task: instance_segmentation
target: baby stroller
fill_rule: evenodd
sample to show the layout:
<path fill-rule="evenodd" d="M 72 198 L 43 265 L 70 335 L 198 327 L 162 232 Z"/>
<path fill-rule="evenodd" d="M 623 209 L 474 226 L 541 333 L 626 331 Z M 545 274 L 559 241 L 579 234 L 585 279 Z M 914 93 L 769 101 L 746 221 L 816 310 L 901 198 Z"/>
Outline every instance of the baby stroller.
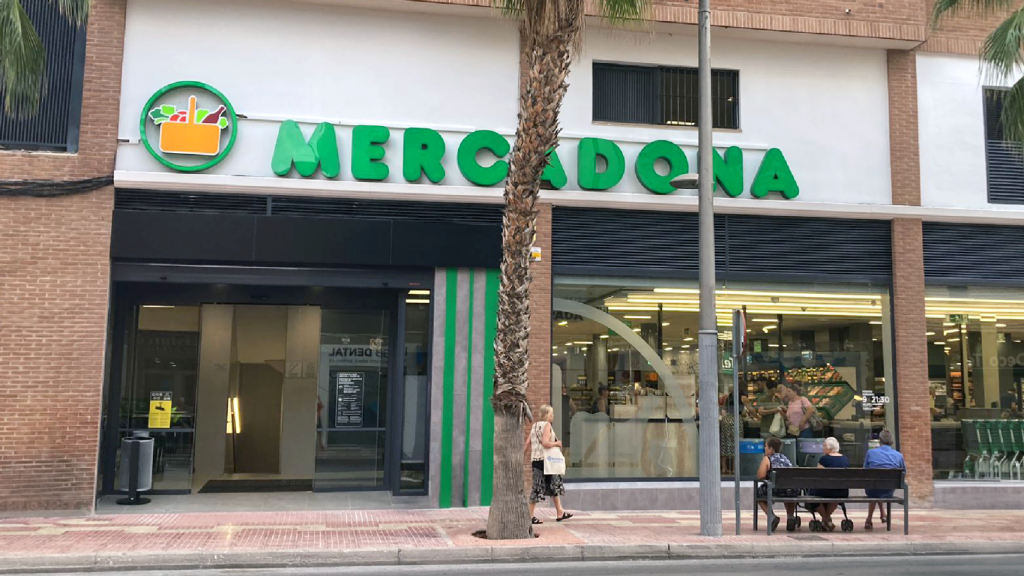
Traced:
<path fill-rule="evenodd" d="M 812 520 L 808 526 L 811 532 L 825 532 L 829 531 L 826 525 L 817 518 L 817 513 L 818 507 L 824 505 L 817 503 L 807 503 L 802 506 L 812 514 Z M 838 503 L 838 509 L 842 510 L 844 518 L 840 524 L 842 532 L 852 532 L 854 527 L 853 521 L 848 518 L 847 509 L 845 503 Z"/>

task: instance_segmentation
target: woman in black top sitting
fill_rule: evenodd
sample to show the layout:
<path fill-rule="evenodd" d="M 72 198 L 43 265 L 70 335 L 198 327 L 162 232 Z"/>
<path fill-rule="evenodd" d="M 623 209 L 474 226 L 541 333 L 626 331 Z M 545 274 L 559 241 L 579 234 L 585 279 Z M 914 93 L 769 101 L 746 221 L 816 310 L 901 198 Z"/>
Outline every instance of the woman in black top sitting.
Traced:
<path fill-rule="evenodd" d="M 819 459 L 818 468 L 848 468 L 850 463 L 847 457 L 839 452 L 840 447 L 837 439 L 833 437 L 824 439 L 823 448 L 824 455 Z M 831 517 L 835 510 L 839 507 L 839 502 L 818 505 L 817 509 L 822 517 L 822 523 L 828 531 L 834 531 L 835 527 Z M 821 489 L 811 491 L 811 495 L 824 498 L 844 499 L 849 497 L 849 489 Z"/>

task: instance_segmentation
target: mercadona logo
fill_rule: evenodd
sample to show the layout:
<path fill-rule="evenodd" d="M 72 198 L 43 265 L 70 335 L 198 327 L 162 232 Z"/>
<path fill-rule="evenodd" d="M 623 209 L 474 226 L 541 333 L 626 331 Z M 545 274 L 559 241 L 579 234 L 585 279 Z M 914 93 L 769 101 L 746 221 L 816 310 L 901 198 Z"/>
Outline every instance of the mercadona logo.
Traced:
<path fill-rule="evenodd" d="M 212 86 L 197 81 L 181 81 L 164 86 L 151 97 L 143 109 L 140 121 L 141 142 L 153 157 L 169 169 L 185 172 L 199 172 L 217 165 L 230 153 L 237 136 L 237 116 L 229 100 Z"/>

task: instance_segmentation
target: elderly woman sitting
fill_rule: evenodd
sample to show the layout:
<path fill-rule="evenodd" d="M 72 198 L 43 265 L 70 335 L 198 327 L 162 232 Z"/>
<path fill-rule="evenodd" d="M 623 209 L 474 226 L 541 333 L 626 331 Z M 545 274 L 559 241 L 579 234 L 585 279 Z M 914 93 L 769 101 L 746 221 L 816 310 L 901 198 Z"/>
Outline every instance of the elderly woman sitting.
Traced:
<path fill-rule="evenodd" d="M 824 440 L 823 447 L 823 454 L 818 463 L 818 468 L 848 468 L 850 463 L 847 457 L 839 452 L 840 448 L 838 440 L 832 436 Z M 834 531 L 835 525 L 832 520 L 831 516 L 839 506 L 838 502 L 818 505 L 817 510 L 821 515 L 823 526 L 829 531 Z M 838 500 L 849 498 L 849 490 L 843 489 L 821 489 L 812 491 L 811 495 L 823 498 L 834 498 Z"/>

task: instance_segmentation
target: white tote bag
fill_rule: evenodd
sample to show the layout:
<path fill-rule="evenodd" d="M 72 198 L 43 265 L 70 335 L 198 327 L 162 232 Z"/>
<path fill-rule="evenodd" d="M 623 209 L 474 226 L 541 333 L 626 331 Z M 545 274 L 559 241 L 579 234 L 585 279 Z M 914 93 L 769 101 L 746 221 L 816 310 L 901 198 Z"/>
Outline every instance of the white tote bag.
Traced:
<path fill-rule="evenodd" d="M 558 447 L 554 447 L 544 449 L 544 475 L 564 475 L 566 468 L 564 456 Z"/>
<path fill-rule="evenodd" d="M 776 437 L 781 437 L 785 436 L 786 432 L 786 425 L 783 416 L 780 414 L 776 414 L 772 423 L 769 430 L 770 434 Z"/>

